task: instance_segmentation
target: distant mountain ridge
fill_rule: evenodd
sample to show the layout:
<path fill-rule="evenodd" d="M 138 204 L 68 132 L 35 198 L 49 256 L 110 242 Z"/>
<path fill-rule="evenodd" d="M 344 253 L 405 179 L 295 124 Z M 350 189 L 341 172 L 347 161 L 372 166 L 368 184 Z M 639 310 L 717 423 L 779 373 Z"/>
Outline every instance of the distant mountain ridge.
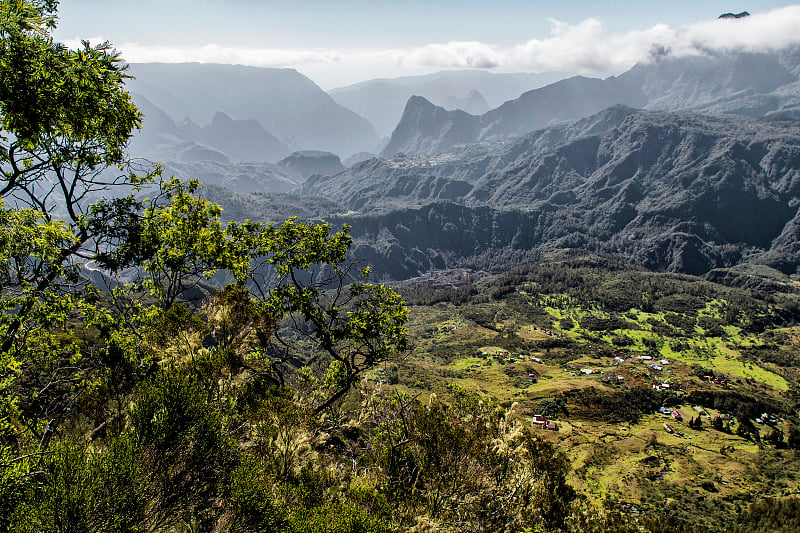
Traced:
<path fill-rule="evenodd" d="M 350 86 L 333 89 L 329 91 L 335 101 L 369 120 L 381 136 L 389 136 L 400 119 L 407 101 L 413 95 L 422 96 L 433 103 L 450 110 L 459 109 L 472 114 L 481 114 L 529 90 L 543 86 L 569 76 L 569 74 L 557 72 L 533 73 L 495 73 L 478 70 L 446 71 L 420 76 L 412 76 L 389 79 L 376 79 L 358 83 Z"/>
<path fill-rule="evenodd" d="M 216 112 L 221 112 L 234 120 L 257 121 L 266 132 L 291 149 L 283 155 L 296 150 L 320 150 L 332 152 L 343 157 L 374 148 L 379 139 L 373 127 L 367 120 L 338 104 L 312 81 L 293 69 L 260 68 L 231 65 L 188 63 L 171 64 L 157 63 L 131 64 L 130 72 L 135 78 L 127 82 L 129 90 L 144 97 L 179 125 L 188 118 L 192 123 L 202 125 L 213 123 Z"/>
<path fill-rule="evenodd" d="M 144 116 L 143 129 L 135 133 L 129 150 L 134 156 L 157 160 L 184 162 L 211 160 L 219 162 L 236 161 L 276 161 L 292 152 L 292 148 L 281 142 L 267 131 L 256 120 L 235 120 L 221 111 L 215 113 L 210 124 L 199 126 L 189 119 L 179 125 L 165 112 L 140 94 L 132 93 L 134 101 Z"/>
<path fill-rule="evenodd" d="M 457 144 L 509 138 L 554 124 L 584 117 L 616 104 L 655 110 L 692 109 L 708 113 L 731 113 L 749 116 L 765 116 L 771 114 L 800 117 L 800 52 L 797 46 L 772 53 L 744 53 L 716 54 L 709 56 L 677 58 L 665 57 L 648 64 L 637 65 L 622 75 L 602 80 L 578 76 L 524 93 L 518 98 L 476 117 L 445 110 L 419 98 L 409 99 L 402 117 L 381 155 L 440 153 Z"/>

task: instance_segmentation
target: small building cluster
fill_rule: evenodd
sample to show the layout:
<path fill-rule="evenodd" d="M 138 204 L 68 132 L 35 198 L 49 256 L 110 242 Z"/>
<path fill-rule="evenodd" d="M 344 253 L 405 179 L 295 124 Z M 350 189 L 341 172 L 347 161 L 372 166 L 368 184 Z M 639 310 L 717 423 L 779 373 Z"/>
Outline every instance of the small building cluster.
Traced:
<path fill-rule="evenodd" d="M 663 381 L 654 381 L 651 385 L 652 389 L 661 390 L 680 390 L 682 386 L 678 383 Z"/>
<path fill-rule="evenodd" d="M 754 422 L 761 424 L 766 424 L 772 426 L 774 426 L 782 422 L 782 419 L 774 415 L 765 412 L 760 415 L 760 417 L 756 418 Z"/>
<path fill-rule="evenodd" d="M 536 426 L 541 426 L 549 430 L 554 431 L 558 431 L 559 429 L 558 425 L 550 419 L 542 415 L 534 415 L 532 419 L 532 423 Z"/>
<path fill-rule="evenodd" d="M 663 423 L 664 430 L 671 434 L 678 437 L 684 437 L 684 434 L 673 429 L 669 424 L 665 423 Z"/>
<path fill-rule="evenodd" d="M 725 387 L 727 386 L 727 382 L 723 379 L 715 376 L 708 375 L 704 375 L 702 379 L 709 382 Z"/>
<path fill-rule="evenodd" d="M 677 421 L 682 421 L 683 419 L 681 413 L 676 410 L 663 406 L 658 409 L 658 412 L 664 415 L 670 416 Z"/>

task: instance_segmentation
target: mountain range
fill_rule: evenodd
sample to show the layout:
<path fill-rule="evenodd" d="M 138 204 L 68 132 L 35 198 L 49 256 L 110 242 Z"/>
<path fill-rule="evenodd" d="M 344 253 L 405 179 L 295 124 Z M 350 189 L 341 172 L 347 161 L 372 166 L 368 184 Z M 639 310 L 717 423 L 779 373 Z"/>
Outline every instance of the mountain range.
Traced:
<path fill-rule="evenodd" d="M 782 115 L 800 117 L 800 48 L 792 47 L 777 52 L 753 53 L 748 52 L 716 53 L 690 57 L 661 56 L 648 63 L 639 64 L 619 76 L 599 79 L 576 76 L 527 92 L 479 116 L 475 116 L 456 110 L 449 111 L 419 96 L 409 98 L 402 116 L 382 154 L 436 154 L 457 144 L 509 138 L 554 124 L 584 117 L 616 104 L 655 110 L 692 109 L 707 113 L 729 113 L 750 116 Z"/>
<path fill-rule="evenodd" d="M 336 102 L 366 118 L 373 124 L 380 136 L 389 136 L 400 120 L 406 103 L 411 96 L 417 95 L 447 109 L 459 109 L 478 116 L 508 100 L 516 98 L 522 93 L 555 82 L 569 75 L 559 72 L 531 73 L 494 73 L 478 70 L 462 70 L 457 71 L 445 71 L 427 75 L 402 77 L 390 79 L 375 79 L 330 90 L 330 94 Z"/>
<path fill-rule="evenodd" d="M 326 197 L 362 214 L 348 219 L 364 254 L 394 275 L 405 276 L 435 268 L 499 265 L 504 254 L 512 261 L 558 248 L 573 247 L 619 254 L 649 268 L 699 274 L 745 261 L 762 263 L 792 274 L 800 265 L 800 124 L 792 119 L 713 116 L 692 112 L 655 112 L 615 106 L 585 119 L 533 132 L 514 140 L 461 146 L 437 156 L 397 156 L 368 160 L 332 177 L 312 177 L 303 184 L 300 193 Z"/>
<path fill-rule="evenodd" d="M 133 143 L 169 146 L 168 170 L 184 178 L 195 177 L 215 187 L 214 198 L 226 209 L 252 219 L 278 220 L 297 205 L 303 217 L 352 226 L 353 254 L 389 278 L 405 279 L 433 270 L 459 267 L 498 272 L 556 249 L 573 248 L 616 254 L 647 268 L 702 275 L 743 264 L 763 264 L 787 274 L 797 273 L 800 259 L 800 49 L 792 48 L 770 53 L 731 53 L 679 58 L 665 56 L 608 79 L 573 77 L 528 92 L 480 115 L 439 107 L 421 96 L 410 96 L 402 117 L 380 158 L 361 150 L 342 162 L 337 151 L 299 149 L 241 108 L 219 106 L 189 113 L 182 123 L 162 109 L 171 99 L 155 90 L 135 95 L 146 115 L 145 130 Z M 208 88 L 186 102 L 211 101 Z M 316 95 L 339 113 L 350 113 L 327 97 Z M 460 93 L 478 100 L 484 89 Z M 271 154 L 260 161 L 248 162 L 258 152 Z M 175 104 L 172 113 L 192 111 Z"/>
<path fill-rule="evenodd" d="M 169 130 L 160 133 L 173 133 L 169 121 L 174 122 L 178 129 L 177 138 L 220 151 L 230 160 L 254 159 L 273 162 L 297 150 L 324 150 L 344 157 L 376 147 L 379 139 L 373 127 L 367 120 L 338 104 L 311 80 L 292 69 L 261 68 L 232 65 L 185 63 L 179 64 L 139 63 L 130 65 L 130 73 L 135 77 L 127 82 L 128 90 L 137 95 L 137 104 L 146 106 L 145 116 L 158 115 L 156 119 L 146 119 Z M 171 144 L 149 139 L 140 144 L 152 148 Z M 150 135 L 150 126 L 146 123 L 144 136 Z M 259 157 L 258 146 L 265 151 Z"/>

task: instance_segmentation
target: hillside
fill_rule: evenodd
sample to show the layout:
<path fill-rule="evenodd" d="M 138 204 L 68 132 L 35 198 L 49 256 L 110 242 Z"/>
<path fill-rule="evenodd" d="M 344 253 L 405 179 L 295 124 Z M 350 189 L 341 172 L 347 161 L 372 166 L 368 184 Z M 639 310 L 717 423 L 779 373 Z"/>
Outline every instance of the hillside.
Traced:
<path fill-rule="evenodd" d="M 411 305 L 410 332 L 413 350 L 409 358 L 380 368 L 372 378 L 390 390 L 448 399 L 458 405 L 476 395 L 484 402 L 496 401 L 526 418 L 539 414 L 553 422 L 555 430 L 537 429 L 537 433 L 567 451 L 572 469 L 570 480 L 594 501 L 609 500 L 650 531 L 771 531 L 776 526 L 737 525 L 737 508 L 762 498 L 780 498 L 800 491 L 797 454 L 800 432 L 795 391 L 800 377 L 796 352 L 799 312 L 796 285 L 786 278 L 784 288 L 765 299 L 752 292 L 727 288 L 690 277 L 648 272 L 615 259 L 561 251 L 538 263 L 526 265 L 487 281 L 459 271 L 411 281 L 398 287 Z"/>

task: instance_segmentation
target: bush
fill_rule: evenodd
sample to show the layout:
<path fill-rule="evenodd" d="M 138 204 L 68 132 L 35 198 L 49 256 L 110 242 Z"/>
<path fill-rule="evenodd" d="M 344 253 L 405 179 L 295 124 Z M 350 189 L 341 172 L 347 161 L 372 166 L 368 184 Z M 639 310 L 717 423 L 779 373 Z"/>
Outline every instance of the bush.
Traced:
<path fill-rule="evenodd" d="M 382 519 L 372 516 L 367 512 L 352 505 L 340 503 L 329 503 L 324 506 L 307 509 L 298 508 L 293 510 L 288 531 L 295 533 L 387 533 L 391 531 L 389 527 Z"/>
<path fill-rule="evenodd" d="M 21 503 L 14 512 L 9 531 L 105 531 L 128 532 L 138 531 L 142 528 L 148 503 L 148 487 L 139 452 L 131 439 L 123 438 L 113 444 L 110 449 L 100 452 L 89 451 L 85 445 L 64 441 L 50 454 L 46 455 L 40 471 L 36 476 L 36 483 L 30 483 Z"/>

